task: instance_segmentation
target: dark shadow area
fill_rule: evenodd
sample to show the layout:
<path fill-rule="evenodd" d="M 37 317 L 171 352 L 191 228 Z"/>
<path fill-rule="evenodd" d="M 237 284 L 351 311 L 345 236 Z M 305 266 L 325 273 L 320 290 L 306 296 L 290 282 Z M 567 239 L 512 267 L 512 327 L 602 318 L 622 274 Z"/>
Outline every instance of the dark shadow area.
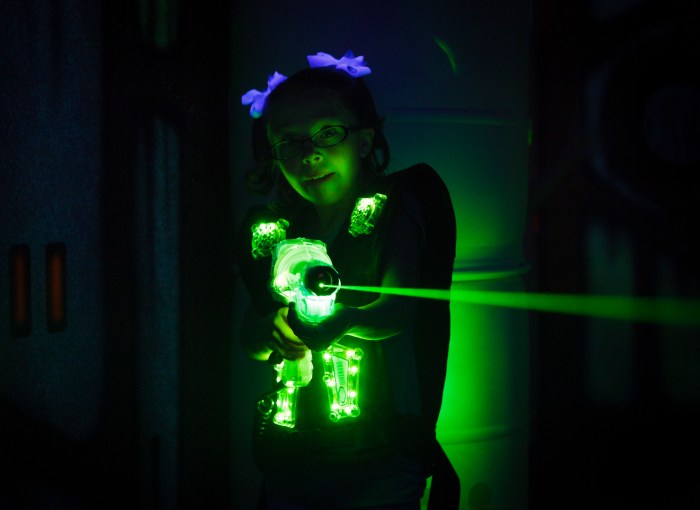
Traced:
<path fill-rule="evenodd" d="M 700 120 L 696 103 L 700 89 L 689 55 L 698 53 L 697 9 L 683 2 L 566 2 L 534 1 L 533 8 L 532 112 L 534 129 L 530 218 L 533 271 L 528 277 L 530 286 L 541 292 L 679 297 L 697 299 L 700 294 L 697 243 L 693 242 L 698 192 L 691 182 L 700 167 L 700 160 L 692 142 Z M 622 323 L 612 320 L 537 314 L 533 319 L 533 418 L 531 456 L 531 508 L 696 508 L 700 503 L 700 490 L 690 467 L 699 450 L 700 388 L 694 367 L 700 362 L 697 329 L 646 323 Z"/>

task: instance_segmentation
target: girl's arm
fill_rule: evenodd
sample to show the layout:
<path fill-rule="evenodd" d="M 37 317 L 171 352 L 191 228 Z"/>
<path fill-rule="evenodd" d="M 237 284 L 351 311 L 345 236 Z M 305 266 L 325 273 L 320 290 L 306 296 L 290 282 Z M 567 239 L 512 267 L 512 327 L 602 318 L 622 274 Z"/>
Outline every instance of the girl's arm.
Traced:
<path fill-rule="evenodd" d="M 287 321 L 288 307 L 283 307 L 265 316 L 261 316 L 251 303 L 248 308 L 241 326 L 241 343 L 250 358 L 260 360 L 267 360 L 272 352 L 276 352 L 285 359 L 297 359 L 304 356 L 304 352 L 308 349 L 304 344 L 294 333 L 289 326 Z"/>
<path fill-rule="evenodd" d="M 368 340 L 382 340 L 396 335 L 413 323 L 417 310 L 417 299 L 381 293 L 379 298 L 370 304 L 355 308 L 347 308 L 350 326 L 345 334 Z M 399 210 L 388 233 L 385 249 L 384 271 L 381 282 L 381 287 L 394 288 L 415 288 L 418 284 L 418 276 L 420 261 L 420 243 L 418 225 L 405 211 Z"/>

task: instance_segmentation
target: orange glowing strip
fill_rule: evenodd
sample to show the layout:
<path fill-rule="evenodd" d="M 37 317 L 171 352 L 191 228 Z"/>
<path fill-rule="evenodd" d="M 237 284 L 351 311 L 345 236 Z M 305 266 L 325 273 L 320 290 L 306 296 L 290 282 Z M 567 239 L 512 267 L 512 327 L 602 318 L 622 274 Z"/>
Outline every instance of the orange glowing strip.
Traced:
<path fill-rule="evenodd" d="M 65 245 L 61 243 L 55 243 L 47 246 L 46 255 L 46 298 L 47 328 L 49 332 L 56 332 L 63 331 L 66 326 L 66 252 Z"/>
<path fill-rule="evenodd" d="M 10 334 L 15 337 L 26 336 L 30 334 L 31 330 L 31 314 L 30 271 L 30 254 L 28 245 L 19 245 L 11 248 L 10 253 Z"/>

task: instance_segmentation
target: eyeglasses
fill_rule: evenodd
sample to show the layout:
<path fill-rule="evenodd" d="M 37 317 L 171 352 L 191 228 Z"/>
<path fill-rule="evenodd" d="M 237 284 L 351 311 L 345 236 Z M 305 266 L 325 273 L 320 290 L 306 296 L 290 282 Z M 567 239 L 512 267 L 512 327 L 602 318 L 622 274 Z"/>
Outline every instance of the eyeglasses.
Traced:
<path fill-rule="evenodd" d="M 343 126 L 327 126 L 317 132 L 309 138 L 301 140 L 283 140 L 273 145 L 270 150 L 272 158 L 276 160 L 288 160 L 300 156 L 304 151 L 304 146 L 309 140 L 314 147 L 320 147 L 322 148 L 335 146 L 343 142 L 354 128 L 350 128 Z"/>

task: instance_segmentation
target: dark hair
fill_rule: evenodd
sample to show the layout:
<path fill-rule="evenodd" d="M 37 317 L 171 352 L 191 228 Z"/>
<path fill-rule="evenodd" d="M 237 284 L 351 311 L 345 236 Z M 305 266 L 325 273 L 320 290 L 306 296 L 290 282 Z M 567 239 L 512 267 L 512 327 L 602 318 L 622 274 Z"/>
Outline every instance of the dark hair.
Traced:
<path fill-rule="evenodd" d="M 378 175 L 384 172 L 388 166 L 390 154 L 388 144 L 382 130 L 384 119 L 378 115 L 371 92 L 362 78 L 354 78 L 343 72 L 331 67 L 305 69 L 293 75 L 276 87 L 268 97 L 261 117 L 253 121 L 252 130 L 252 148 L 255 165 L 246 175 L 246 184 L 251 191 L 260 194 L 268 194 L 277 184 L 278 200 L 287 203 L 293 201 L 297 195 L 285 180 L 275 169 L 275 164 L 270 155 L 270 145 L 267 137 L 266 122 L 268 111 L 284 101 L 314 89 L 328 92 L 342 104 L 354 117 L 359 127 L 374 127 L 373 145 L 363 170 Z"/>

